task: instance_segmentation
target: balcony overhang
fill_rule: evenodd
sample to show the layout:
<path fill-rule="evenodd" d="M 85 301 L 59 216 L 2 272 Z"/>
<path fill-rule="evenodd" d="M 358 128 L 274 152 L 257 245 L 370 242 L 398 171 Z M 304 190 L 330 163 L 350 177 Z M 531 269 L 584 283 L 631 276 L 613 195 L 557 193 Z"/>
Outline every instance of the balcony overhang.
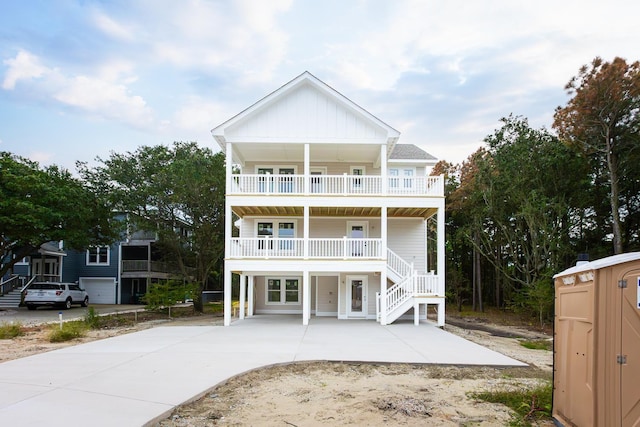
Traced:
<path fill-rule="evenodd" d="M 272 217 L 291 216 L 304 216 L 304 211 L 302 206 L 233 206 L 232 211 L 240 217 L 253 216 L 268 216 Z M 381 217 L 381 208 L 377 207 L 309 207 L 310 217 Z M 402 217 L 413 218 L 429 218 L 437 213 L 437 208 L 431 207 L 390 207 L 387 211 L 387 216 L 398 218 Z"/>

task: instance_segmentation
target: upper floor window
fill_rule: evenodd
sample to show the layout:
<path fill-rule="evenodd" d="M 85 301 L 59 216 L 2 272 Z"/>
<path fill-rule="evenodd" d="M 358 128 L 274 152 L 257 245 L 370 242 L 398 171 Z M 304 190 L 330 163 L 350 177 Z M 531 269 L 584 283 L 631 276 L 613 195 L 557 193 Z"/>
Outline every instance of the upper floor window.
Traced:
<path fill-rule="evenodd" d="M 86 261 L 87 265 L 109 265 L 110 252 L 108 247 L 105 246 L 101 247 L 93 247 L 87 250 Z"/>

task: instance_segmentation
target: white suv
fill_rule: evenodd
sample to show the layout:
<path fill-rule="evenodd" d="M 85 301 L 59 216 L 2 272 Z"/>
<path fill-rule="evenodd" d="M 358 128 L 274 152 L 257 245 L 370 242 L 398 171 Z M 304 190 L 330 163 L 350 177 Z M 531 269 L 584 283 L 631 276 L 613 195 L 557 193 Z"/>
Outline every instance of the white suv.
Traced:
<path fill-rule="evenodd" d="M 39 306 L 61 306 L 67 309 L 71 308 L 72 304 L 79 304 L 83 307 L 87 306 L 89 302 L 89 298 L 86 291 L 77 284 L 69 283 L 43 282 L 37 282 L 30 285 L 24 293 L 24 303 L 29 310 L 34 310 Z"/>

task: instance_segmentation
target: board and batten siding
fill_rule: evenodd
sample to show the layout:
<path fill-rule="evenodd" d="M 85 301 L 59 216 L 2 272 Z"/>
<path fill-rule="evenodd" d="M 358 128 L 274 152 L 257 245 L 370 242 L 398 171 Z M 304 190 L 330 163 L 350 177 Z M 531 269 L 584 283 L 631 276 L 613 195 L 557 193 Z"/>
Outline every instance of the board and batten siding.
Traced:
<path fill-rule="evenodd" d="M 426 234 L 425 223 L 424 219 L 394 218 L 388 218 L 388 240 L 387 247 L 394 252 L 408 263 L 414 263 L 414 268 L 419 272 L 424 272 L 426 268 L 426 243 L 425 238 Z"/>
<path fill-rule="evenodd" d="M 385 130 L 364 119 L 356 112 L 347 108 L 339 103 L 332 97 L 310 85 L 305 84 L 298 87 L 285 94 L 275 103 L 270 104 L 252 114 L 250 118 L 241 121 L 226 130 L 227 137 L 236 138 L 243 138 L 262 137 L 266 135 L 273 137 L 309 139 L 329 138 L 344 139 L 365 139 L 380 140 L 387 137 Z"/>

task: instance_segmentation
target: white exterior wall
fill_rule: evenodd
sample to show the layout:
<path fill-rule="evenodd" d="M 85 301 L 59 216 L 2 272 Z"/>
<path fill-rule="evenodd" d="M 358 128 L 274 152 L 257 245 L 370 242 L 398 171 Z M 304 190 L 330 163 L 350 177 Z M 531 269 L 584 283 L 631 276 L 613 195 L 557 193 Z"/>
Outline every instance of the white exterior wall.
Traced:
<path fill-rule="evenodd" d="M 366 221 L 369 225 L 368 237 L 373 238 L 380 238 L 380 219 L 371 217 L 361 218 L 356 217 L 352 218 L 340 218 L 318 217 L 309 219 L 310 229 L 309 238 L 341 238 L 345 236 L 347 232 L 347 221 Z M 242 222 L 242 226 L 240 232 L 240 237 L 245 238 L 252 238 L 257 236 L 256 229 L 258 222 L 274 222 L 274 230 L 277 230 L 277 222 L 295 222 L 295 238 L 303 238 L 303 217 L 266 217 L 262 218 L 252 217 L 245 217 Z"/>
<path fill-rule="evenodd" d="M 351 162 L 335 162 L 321 163 L 310 161 L 310 168 L 326 168 L 326 175 L 337 175 L 350 174 L 352 166 L 363 167 L 367 175 L 379 176 L 381 172 L 380 168 L 374 168 L 373 163 Z M 304 172 L 304 166 L 303 162 L 273 162 L 259 161 L 255 162 L 251 161 L 247 161 L 241 171 L 244 174 L 255 174 L 258 167 L 273 167 L 276 169 L 281 166 L 286 167 L 295 167 L 297 174 L 302 175 Z M 313 148 L 311 148 L 311 157 L 313 157 Z M 274 174 L 278 172 L 275 169 Z"/>
<path fill-rule="evenodd" d="M 313 284 L 317 279 L 317 315 L 336 316 L 338 312 L 338 284 L 339 276 L 315 276 L 311 279 Z M 312 302 L 312 309 L 315 305 Z"/>
<path fill-rule="evenodd" d="M 414 269 L 420 272 L 424 272 L 426 268 L 426 229 L 425 221 L 420 218 L 388 218 L 388 247 L 406 261 L 410 263 L 414 262 Z"/>

